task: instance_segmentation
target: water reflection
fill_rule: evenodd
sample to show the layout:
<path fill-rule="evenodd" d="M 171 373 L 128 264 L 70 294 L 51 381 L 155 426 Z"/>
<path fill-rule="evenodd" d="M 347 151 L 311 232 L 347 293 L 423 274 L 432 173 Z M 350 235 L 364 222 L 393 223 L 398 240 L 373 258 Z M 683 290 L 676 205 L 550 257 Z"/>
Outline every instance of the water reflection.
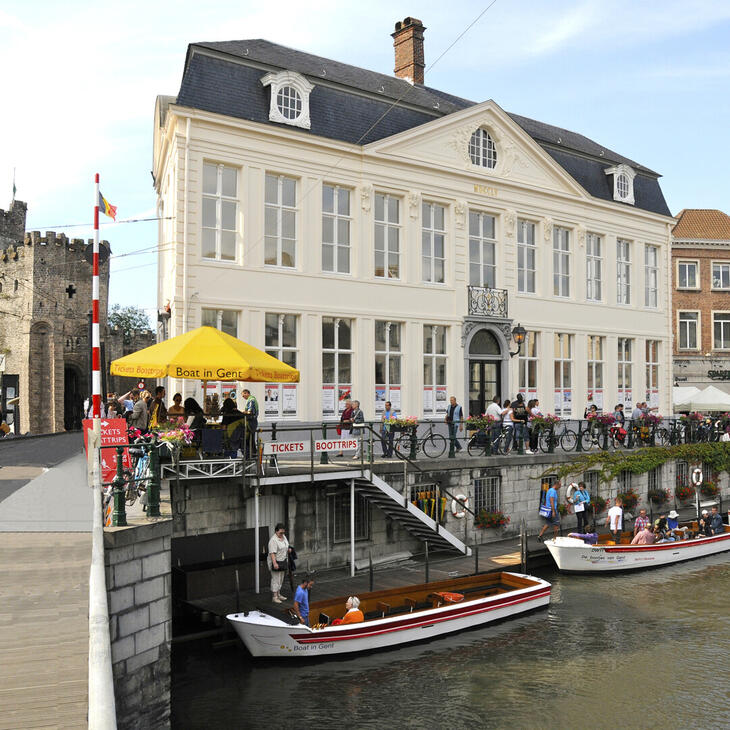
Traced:
<path fill-rule="evenodd" d="M 419 645 L 369 655 L 310 663 L 251 660 L 241 646 L 216 651 L 204 646 L 176 645 L 173 655 L 173 723 L 178 728 L 299 727 L 415 728 L 508 727 L 530 728 L 647 727 L 656 723 L 664 728 L 687 727 L 717 728 L 730 726 L 730 701 L 722 658 L 730 647 L 730 620 L 725 599 L 730 590 L 730 568 L 720 555 L 694 563 L 626 576 L 588 577 L 545 575 L 554 584 L 551 608 L 516 620 Z"/>

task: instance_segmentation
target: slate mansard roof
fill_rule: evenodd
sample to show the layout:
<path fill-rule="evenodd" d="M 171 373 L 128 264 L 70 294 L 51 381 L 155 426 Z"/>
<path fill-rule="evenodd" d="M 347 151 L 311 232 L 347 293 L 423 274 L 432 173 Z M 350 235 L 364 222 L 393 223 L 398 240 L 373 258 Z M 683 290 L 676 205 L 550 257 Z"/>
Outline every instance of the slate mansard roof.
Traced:
<path fill-rule="evenodd" d="M 296 131 L 355 144 L 368 144 L 475 105 L 477 103 L 422 85 L 412 85 L 404 80 L 306 53 L 259 39 L 190 44 L 184 72 L 176 104 L 264 124 L 283 126 L 269 120 L 269 91 L 259 81 L 267 71 L 289 70 L 302 74 L 315 85 L 310 104 L 311 129 Z M 603 172 L 607 168 L 624 162 L 638 172 L 634 182 L 635 207 L 666 216 L 671 215 L 659 185 L 657 173 L 576 133 L 514 114 L 507 114 L 592 196 L 604 200 L 613 201 L 612 179 Z M 394 101 L 402 97 L 401 101 L 388 111 Z"/>

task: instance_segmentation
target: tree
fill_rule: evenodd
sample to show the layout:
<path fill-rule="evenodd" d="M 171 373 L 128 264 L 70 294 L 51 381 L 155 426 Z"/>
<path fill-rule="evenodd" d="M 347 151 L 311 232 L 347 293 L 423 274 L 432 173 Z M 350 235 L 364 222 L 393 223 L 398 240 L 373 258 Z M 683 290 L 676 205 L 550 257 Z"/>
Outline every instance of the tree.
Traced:
<path fill-rule="evenodd" d="M 126 345 L 131 341 L 132 332 L 137 331 L 142 331 L 151 329 L 149 318 L 145 311 L 135 306 L 129 306 L 123 307 L 118 304 L 114 304 L 108 314 L 108 324 L 112 327 L 117 327 L 121 329 L 123 333 L 123 339 Z"/>

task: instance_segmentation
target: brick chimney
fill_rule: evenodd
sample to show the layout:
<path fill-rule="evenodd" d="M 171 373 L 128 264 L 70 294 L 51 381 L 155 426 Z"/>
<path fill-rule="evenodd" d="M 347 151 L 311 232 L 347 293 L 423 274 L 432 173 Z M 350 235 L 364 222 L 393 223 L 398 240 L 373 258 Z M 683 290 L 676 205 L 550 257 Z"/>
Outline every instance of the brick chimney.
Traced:
<path fill-rule="evenodd" d="M 395 62 L 394 72 L 397 77 L 405 79 L 413 83 L 423 84 L 425 63 L 424 56 L 424 34 L 425 28 L 420 20 L 409 17 L 395 24 L 395 31 L 392 35 L 394 40 Z"/>

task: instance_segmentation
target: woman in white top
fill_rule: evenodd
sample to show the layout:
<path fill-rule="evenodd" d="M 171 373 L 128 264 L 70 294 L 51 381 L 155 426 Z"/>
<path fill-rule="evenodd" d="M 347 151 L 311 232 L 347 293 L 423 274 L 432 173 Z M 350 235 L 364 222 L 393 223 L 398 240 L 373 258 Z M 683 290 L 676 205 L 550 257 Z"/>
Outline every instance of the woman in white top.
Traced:
<path fill-rule="evenodd" d="M 511 400 L 506 399 L 503 405 L 503 409 L 501 413 L 503 429 L 506 429 L 504 448 L 504 454 L 509 453 L 514 429 L 514 424 L 512 418 Z"/>
<path fill-rule="evenodd" d="M 272 594 L 272 601 L 276 603 L 280 603 L 287 599 L 280 593 L 283 581 L 288 569 L 288 560 L 289 544 L 285 534 L 285 526 L 281 523 L 277 523 L 274 534 L 269 541 L 267 562 L 271 575 L 271 581 L 270 585 Z"/>

